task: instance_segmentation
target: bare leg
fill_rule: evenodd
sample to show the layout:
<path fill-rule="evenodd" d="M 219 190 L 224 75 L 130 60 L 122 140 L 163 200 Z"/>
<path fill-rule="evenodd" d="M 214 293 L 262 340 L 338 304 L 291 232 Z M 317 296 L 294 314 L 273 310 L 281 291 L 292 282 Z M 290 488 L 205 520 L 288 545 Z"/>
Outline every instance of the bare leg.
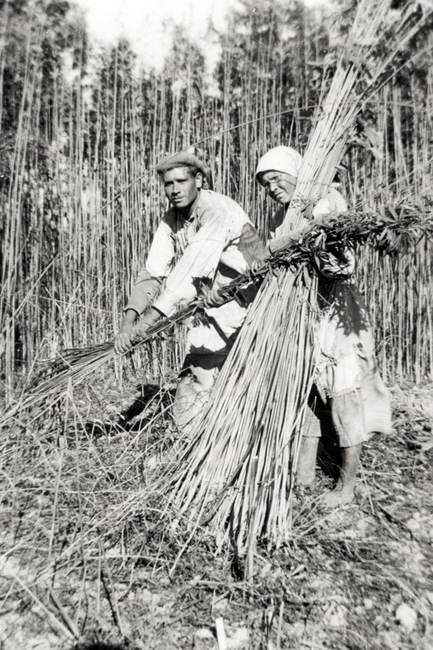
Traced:
<path fill-rule="evenodd" d="M 318 445 L 321 434 L 321 428 L 320 419 L 316 410 L 318 411 L 318 398 L 313 390 L 309 399 L 309 406 L 307 410 L 304 424 L 296 475 L 296 481 L 299 486 L 310 486 L 314 484 L 316 472 L 316 465 Z"/>
<path fill-rule="evenodd" d="M 322 503 L 325 507 L 331 508 L 350 503 L 354 498 L 355 494 L 354 490 L 356 481 L 356 476 L 362 450 L 363 443 L 351 447 L 347 447 L 341 448 L 342 465 L 339 478 L 335 489 L 324 495 Z"/>
<path fill-rule="evenodd" d="M 316 462 L 319 439 L 318 437 L 309 437 L 303 436 L 301 442 L 301 446 L 297 469 L 297 484 L 301 486 L 310 486 L 315 482 L 316 466 Z"/>

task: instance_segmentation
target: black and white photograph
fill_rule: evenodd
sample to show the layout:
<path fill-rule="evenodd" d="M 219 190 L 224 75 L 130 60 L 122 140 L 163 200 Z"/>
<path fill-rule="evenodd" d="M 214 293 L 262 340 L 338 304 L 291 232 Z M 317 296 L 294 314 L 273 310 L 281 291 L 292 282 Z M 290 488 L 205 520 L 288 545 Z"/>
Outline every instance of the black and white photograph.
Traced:
<path fill-rule="evenodd" d="M 0 650 L 433 650 L 433 0 L 0 0 Z"/>

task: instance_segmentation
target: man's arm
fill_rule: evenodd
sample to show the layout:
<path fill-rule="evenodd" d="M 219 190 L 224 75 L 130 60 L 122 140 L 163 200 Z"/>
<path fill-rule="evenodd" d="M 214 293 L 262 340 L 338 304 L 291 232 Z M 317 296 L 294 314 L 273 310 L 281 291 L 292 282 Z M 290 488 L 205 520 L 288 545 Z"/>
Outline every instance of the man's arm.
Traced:
<path fill-rule="evenodd" d="M 138 326 L 134 327 L 135 322 L 138 316 L 137 311 L 129 309 L 125 312 L 120 329 L 115 339 L 115 351 L 118 353 L 125 353 L 131 346 L 133 337 L 137 335 L 144 337 L 148 329 L 158 322 L 159 319 L 165 315 L 163 314 L 152 307 L 151 306 L 140 320 Z"/>
<path fill-rule="evenodd" d="M 140 315 L 151 305 L 161 286 L 163 281 L 163 277 L 153 277 L 145 267 L 140 273 L 135 282 L 124 311 L 133 310 L 139 315 Z"/>
<path fill-rule="evenodd" d="M 115 338 L 114 343 L 115 350 L 118 354 L 126 352 L 131 346 L 131 342 L 133 331 L 133 327 L 135 322 L 138 317 L 138 313 L 133 309 L 127 309 L 124 314 L 121 325 L 120 329 Z"/>
<path fill-rule="evenodd" d="M 180 302 L 189 302 L 197 297 L 196 279 L 207 278 L 213 281 L 223 251 L 230 240 L 230 230 L 226 213 L 218 207 L 212 208 L 212 213 L 195 235 L 185 250 L 183 255 L 167 278 L 166 286 L 164 290 L 154 303 L 154 307 L 169 317 L 174 313 Z"/>
<path fill-rule="evenodd" d="M 146 331 L 163 316 L 172 316 L 180 302 L 188 302 L 194 299 L 197 295 L 195 280 L 199 278 L 209 278 L 213 280 L 223 251 L 229 240 L 230 234 L 225 213 L 220 209 L 216 207 L 206 222 L 199 230 L 185 250 L 183 255 L 167 278 L 166 287 L 162 293 L 147 311 L 134 331 L 134 324 L 138 314 L 138 309 L 143 303 L 143 291 L 139 292 L 138 300 L 128 302 L 127 309 L 118 335 L 115 340 L 115 349 L 119 352 L 126 352 L 131 345 L 133 334 L 145 335 Z"/>
<path fill-rule="evenodd" d="M 163 278 L 167 276 L 170 270 L 174 254 L 174 249 L 170 226 L 166 219 L 162 220 L 156 232 L 151 246 L 145 268 L 140 273 L 135 283 L 125 309 L 120 329 L 115 338 L 115 350 L 119 353 L 124 353 L 131 347 L 135 322 L 143 312 L 147 312 L 140 322 L 140 333 L 144 334 L 146 329 L 156 322 L 162 314 L 150 308 L 153 301 L 160 288 Z"/>

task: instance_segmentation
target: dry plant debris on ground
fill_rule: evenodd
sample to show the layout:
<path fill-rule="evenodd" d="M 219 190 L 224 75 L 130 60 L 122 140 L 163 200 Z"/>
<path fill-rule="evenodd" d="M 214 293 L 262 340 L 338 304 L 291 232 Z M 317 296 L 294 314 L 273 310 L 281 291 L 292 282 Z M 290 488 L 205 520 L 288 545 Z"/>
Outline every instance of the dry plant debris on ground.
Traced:
<path fill-rule="evenodd" d="M 315 489 L 298 493 L 291 547 L 271 551 L 259 547 L 255 562 L 256 573 L 253 582 L 244 581 L 242 564 L 230 551 L 215 557 L 213 541 L 205 529 L 198 531 L 171 574 L 170 570 L 185 544 L 187 533 L 159 519 L 162 501 L 145 513 L 137 513 L 118 526 L 108 514 L 150 480 L 149 457 L 163 456 L 173 437 L 168 411 L 173 390 L 140 384 L 132 375 L 121 389 L 108 369 L 43 414 L 35 411 L 4 431 L 1 445 L 2 519 L 1 523 L 0 640 L 1 650 L 98 650 L 197 648 L 203 650 L 224 647 L 220 627 L 226 635 L 226 648 L 264 650 L 300 648 L 427 650 L 433 647 L 433 635 L 430 622 L 433 605 L 433 512 L 431 492 L 433 473 L 433 385 L 393 387 L 395 434 L 373 439 L 366 447 L 356 503 L 328 514 L 321 509 L 319 495 L 332 483 L 332 457 L 323 455 Z"/>

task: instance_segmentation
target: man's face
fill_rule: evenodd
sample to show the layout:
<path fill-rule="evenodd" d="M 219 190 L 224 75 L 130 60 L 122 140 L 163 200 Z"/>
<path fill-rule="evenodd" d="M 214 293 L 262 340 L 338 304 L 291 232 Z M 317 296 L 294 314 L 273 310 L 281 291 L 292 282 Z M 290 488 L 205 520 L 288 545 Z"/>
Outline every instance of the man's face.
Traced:
<path fill-rule="evenodd" d="M 268 195 L 274 200 L 282 204 L 286 204 L 290 202 L 294 193 L 297 179 L 289 174 L 272 170 L 261 175 L 260 182 L 265 189 Z"/>
<path fill-rule="evenodd" d="M 197 173 L 196 177 L 191 176 L 187 167 L 178 167 L 165 172 L 163 176 L 165 191 L 167 197 L 173 206 L 179 209 L 184 209 L 190 206 L 195 200 L 202 185 L 202 173 Z"/>

